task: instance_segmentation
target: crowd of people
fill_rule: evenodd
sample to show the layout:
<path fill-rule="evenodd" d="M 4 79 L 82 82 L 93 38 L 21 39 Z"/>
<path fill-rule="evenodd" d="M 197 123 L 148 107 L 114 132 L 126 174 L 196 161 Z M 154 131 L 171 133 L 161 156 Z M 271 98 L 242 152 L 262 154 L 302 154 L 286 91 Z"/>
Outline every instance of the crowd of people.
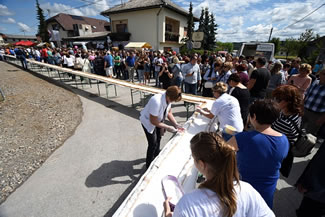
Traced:
<path fill-rule="evenodd" d="M 289 177 L 294 157 L 290 151 L 299 137 L 299 129 L 304 128 L 307 132 L 316 135 L 319 141 L 323 141 L 325 133 L 325 70 L 320 60 L 314 67 L 306 63 L 302 63 L 299 57 L 285 62 L 275 61 L 268 61 L 263 57 L 234 57 L 230 55 L 223 56 L 205 51 L 203 54 L 182 55 L 175 52 L 134 51 L 94 50 L 86 51 L 77 47 L 66 49 L 53 49 L 44 47 L 39 49 L 31 48 L 24 49 L 20 48 L 1 50 L 1 54 L 16 55 L 22 62 L 24 68 L 29 67 L 25 58 L 33 58 L 38 61 L 141 84 L 166 89 L 165 94 L 157 94 L 151 98 L 141 113 L 140 120 L 148 142 L 147 158 L 146 163 L 147 168 L 159 153 L 160 147 L 160 140 L 165 131 L 174 132 L 185 130 L 176 121 L 171 111 L 171 103 L 181 101 L 182 92 L 207 97 L 214 97 L 215 101 L 211 110 L 198 107 L 197 112 L 218 123 L 218 129 L 212 129 L 208 132 L 197 134 L 191 141 L 191 149 L 196 167 L 206 178 L 198 190 L 184 196 L 176 207 L 173 215 L 166 200 L 165 211 L 166 216 L 234 216 L 272 216 L 273 197 L 280 174 Z M 324 183 L 307 181 L 312 170 L 309 166 L 297 182 L 298 190 L 304 193 L 304 198 L 297 212 L 297 217 L 324 215 L 325 200 Z M 313 171 L 318 170 L 321 166 L 319 158 L 312 165 Z M 324 181 L 322 173 L 318 172 L 312 179 Z M 172 126 L 163 122 L 167 116 Z M 229 127 L 233 130 L 229 133 Z M 214 133 L 220 131 L 220 135 Z"/>

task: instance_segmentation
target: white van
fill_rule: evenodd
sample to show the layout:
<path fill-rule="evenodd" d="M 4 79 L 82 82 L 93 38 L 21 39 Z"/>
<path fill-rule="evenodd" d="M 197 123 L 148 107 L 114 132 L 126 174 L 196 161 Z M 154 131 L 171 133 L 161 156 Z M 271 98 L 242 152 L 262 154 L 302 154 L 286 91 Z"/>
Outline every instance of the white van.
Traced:
<path fill-rule="evenodd" d="M 253 56 L 254 58 L 255 59 L 259 57 L 264 57 L 268 60 L 266 61 L 273 61 L 274 59 L 274 53 L 275 47 L 273 43 L 264 43 L 256 42 L 252 42 L 250 43 L 243 43 L 240 50 L 239 51 L 239 56 L 242 55 L 249 56 Z"/>

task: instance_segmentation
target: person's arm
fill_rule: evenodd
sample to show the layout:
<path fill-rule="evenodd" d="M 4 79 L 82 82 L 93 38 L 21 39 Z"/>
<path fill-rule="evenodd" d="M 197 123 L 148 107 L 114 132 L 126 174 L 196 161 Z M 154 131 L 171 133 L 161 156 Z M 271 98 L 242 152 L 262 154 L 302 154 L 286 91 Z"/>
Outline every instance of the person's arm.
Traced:
<path fill-rule="evenodd" d="M 168 120 L 170 121 L 175 128 L 180 130 L 184 130 L 184 128 L 179 124 L 178 124 L 171 111 L 171 109 L 170 109 L 167 115 Z"/>
<path fill-rule="evenodd" d="M 251 79 L 253 78 L 249 79 L 247 86 L 247 87 L 250 91 L 254 86 L 256 82 L 256 79 Z"/>
<path fill-rule="evenodd" d="M 171 210 L 169 203 L 169 202 L 171 199 L 170 197 L 165 200 L 163 206 L 164 204 L 164 211 L 165 217 L 172 217 L 173 213 Z"/>
<path fill-rule="evenodd" d="M 173 78 L 173 74 L 169 72 L 168 68 L 167 70 L 167 74 L 170 79 Z"/>
<path fill-rule="evenodd" d="M 233 135 L 230 140 L 227 141 L 228 144 L 235 148 L 236 151 L 240 150 L 238 149 L 238 145 L 236 139 L 235 135 L 234 137 Z"/>
<path fill-rule="evenodd" d="M 107 68 L 107 62 L 104 58 L 104 68 Z"/>
<path fill-rule="evenodd" d="M 161 71 L 159 72 L 158 77 L 161 77 L 165 70 L 165 67 L 162 67 Z"/>
<path fill-rule="evenodd" d="M 165 129 L 169 132 L 177 132 L 177 129 L 175 127 L 171 126 L 168 125 L 164 123 L 159 121 L 158 118 L 158 116 L 154 116 L 150 114 L 150 123 L 159 128 L 161 128 Z"/>
<path fill-rule="evenodd" d="M 211 112 L 211 111 L 206 108 L 202 109 L 203 108 L 198 107 L 196 111 L 198 112 L 202 115 L 210 119 L 213 119 L 214 117 L 214 116 Z"/>
<path fill-rule="evenodd" d="M 251 75 L 247 85 L 247 87 L 250 91 L 254 86 L 256 82 L 257 76 L 257 74 L 258 72 L 255 70 L 254 70 Z"/>

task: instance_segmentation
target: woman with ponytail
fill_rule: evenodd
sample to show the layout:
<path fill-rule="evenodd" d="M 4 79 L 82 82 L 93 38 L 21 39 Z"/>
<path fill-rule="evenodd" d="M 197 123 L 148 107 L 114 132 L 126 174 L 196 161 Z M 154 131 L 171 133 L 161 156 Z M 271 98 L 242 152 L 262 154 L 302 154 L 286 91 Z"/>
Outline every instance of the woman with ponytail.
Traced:
<path fill-rule="evenodd" d="M 177 204 L 173 214 L 168 206 L 170 198 L 164 202 L 165 214 L 166 217 L 188 217 L 192 216 L 209 217 L 229 217 L 236 216 L 240 217 L 251 216 L 257 217 L 261 216 L 265 217 L 274 216 L 273 212 L 269 208 L 260 195 L 250 184 L 239 180 L 239 173 L 237 168 L 236 149 L 229 145 L 218 135 L 215 133 L 200 132 L 191 139 L 191 148 L 192 154 L 196 168 L 206 177 L 206 181 L 201 184 L 199 188 L 183 196 Z"/>

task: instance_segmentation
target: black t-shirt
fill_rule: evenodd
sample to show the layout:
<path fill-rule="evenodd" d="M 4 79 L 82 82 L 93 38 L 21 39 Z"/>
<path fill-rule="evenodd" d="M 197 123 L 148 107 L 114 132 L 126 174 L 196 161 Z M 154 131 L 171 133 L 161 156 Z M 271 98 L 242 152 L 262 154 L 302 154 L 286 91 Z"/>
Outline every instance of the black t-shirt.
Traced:
<path fill-rule="evenodd" d="M 258 68 L 258 69 L 253 71 L 250 78 L 252 79 L 256 79 L 255 85 L 253 87 L 250 91 L 250 95 L 253 97 L 261 98 L 265 98 L 266 94 L 266 89 L 268 85 L 271 75 L 268 69 L 264 68 Z"/>
<path fill-rule="evenodd" d="M 163 89 L 167 89 L 170 85 L 171 87 L 171 83 L 172 79 L 170 78 L 169 77 L 167 72 L 165 70 L 159 78 L 159 81 L 162 82 Z"/>
<path fill-rule="evenodd" d="M 144 61 L 142 60 L 138 62 L 138 64 L 137 69 L 142 70 L 144 70 Z"/>
<path fill-rule="evenodd" d="M 244 89 L 237 87 L 235 87 L 231 94 L 231 95 L 235 97 L 239 102 L 241 113 L 242 119 L 243 119 L 245 123 L 248 115 L 250 99 L 250 93 L 248 89 Z"/>

